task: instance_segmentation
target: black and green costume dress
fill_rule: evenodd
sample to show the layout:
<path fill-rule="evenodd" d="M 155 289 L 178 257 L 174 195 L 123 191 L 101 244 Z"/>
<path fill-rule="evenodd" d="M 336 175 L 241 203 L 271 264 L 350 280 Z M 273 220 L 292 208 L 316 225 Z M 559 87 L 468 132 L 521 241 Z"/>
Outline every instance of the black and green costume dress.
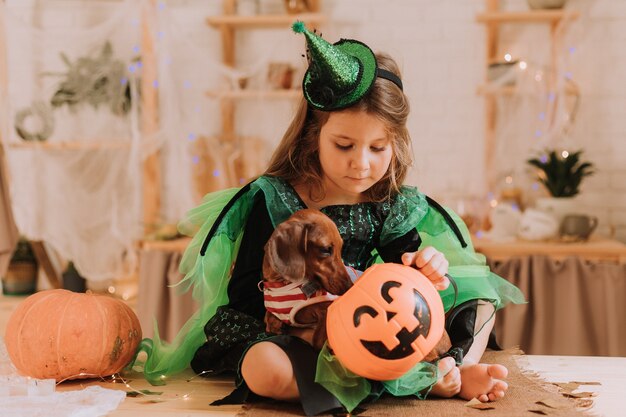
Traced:
<path fill-rule="evenodd" d="M 307 207 L 291 185 L 279 178 L 262 176 L 243 189 L 231 189 L 208 194 L 199 207 L 190 211 L 188 218 L 179 225 L 179 230 L 194 237 L 181 260 L 180 271 L 186 275 L 180 284 L 183 291 L 191 289 L 201 307 L 185 325 L 171 344 L 161 341 L 156 330 L 154 340 L 144 339 L 139 349 L 149 354 L 143 364 L 145 377 L 154 384 L 162 384 L 167 376 L 184 370 L 191 365 L 196 372 L 238 371 L 240 360 L 248 347 L 261 340 L 269 340 L 283 348 L 292 361 L 305 412 L 311 415 L 342 405 L 351 410 L 368 397 L 376 396 L 386 391 L 396 395 L 416 395 L 423 399 L 437 379 L 437 364 L 420 363 L 400 379 L 381 383 L 356 376 L 345 369 L 327 349 L 317 352 L 296 337 L 265 334 L 263 319 L 265 312 L 262 293 L 259 289 L 264 246 L 275 227 L 295 212 Z M 460 218 L 431 200 L 414 188 L 405 186 L 398 195 L 385 202 L 327 206 L 321 210 L 335 222 L 344 241 L 342 257 L 346 265 L 363 270 L 375 262 L 400 262 L 402 253 L 415 251 L 421 246 L 432 246 L 444 253 L 449 263 L 449 274 L 456 283 L 440 293 L 448 319 L 446 326 L 456 349 L 467 349 L 472 341 L 474 324 L 465 307 L 480 299 L 490 301 L 499 309 L 509 302 L 524 303 L 524 297 L 517 288 L 489 270 L 483 256 L 474 252 L 467 229 Z M 239 394 L 246 396 L 245 384 L 238 375 Z"/>

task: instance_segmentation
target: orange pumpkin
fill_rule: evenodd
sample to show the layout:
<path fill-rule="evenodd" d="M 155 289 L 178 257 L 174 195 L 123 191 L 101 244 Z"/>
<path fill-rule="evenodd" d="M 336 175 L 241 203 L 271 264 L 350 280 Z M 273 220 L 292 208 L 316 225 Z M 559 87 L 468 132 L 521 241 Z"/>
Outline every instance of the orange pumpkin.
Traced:
<path fill-rule="evenodd" d="M 330 305 L 327 316 L 327 332 L 329 345 L 341 363 L 353 373 L 371 379 L 382 381 L 396 379 L 402 376 L 427 355 L 435 346 L 443 335 L 445 320 L 443 305 L 438 292 L 427 278 L 414 268 L 397 264 L 388 263 L 374 265 L 366 270 L 351 289 Z"/>
<path fill-rule="evenodd" d="M 15 367 L 23 375 L 41 379 L 53 378 L 57 380 L 88 378 L 111 375 L 120 371 L 131 361 L 142 336 L 139 320 L 136 315 L 124 302 L 105 295 L 82 294 L 60 289 L 37 292 L 25 299 L 12 314 L 7 325 L 5 339 L 7 351 Z"/>

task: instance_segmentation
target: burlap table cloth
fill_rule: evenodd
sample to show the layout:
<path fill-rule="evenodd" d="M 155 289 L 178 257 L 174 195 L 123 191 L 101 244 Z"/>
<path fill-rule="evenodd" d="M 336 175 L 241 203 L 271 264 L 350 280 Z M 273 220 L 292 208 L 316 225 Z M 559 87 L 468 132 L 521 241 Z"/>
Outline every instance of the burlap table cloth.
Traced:
<path fill-rule="evenodd" d="M 448 399 L 435 398 L 422 400 L 412 397 L 399 398 L 385 397 L 374 403 L 365 405 L 365 410 L 358 414 L 363 417 L 407 417 L 411 416 L 454 417 L 464 416 L 507 417 L 547 415 L 552 416 L 585 416 L 575 401 L 564 398 L 558 391 L 557 387 L 539 379 L 535 376 L 521 371 L 515 360 L 514 355 L 523 362 L 523 356 L 520 351 L 510 350 L 497 352 L 487 351 L 483 358 L 486 363 L 501 363 L 509 369 L 509 375 L 507 379 L 509 388 L 504 398 L 489 404 L 494 409 L 482 410 L 465 407 L 466 401 L 458 398 Z M 304 416 L 303 411 L 299 405 L 280 402 L 262 402 L 258 403 L 246 404 L 241 412 L 236 415 L 239 417 Z M 558 404 L 558 408 L 553 408 L 536 403 L 542 400 L 550 400 L 550 403 Z"/>

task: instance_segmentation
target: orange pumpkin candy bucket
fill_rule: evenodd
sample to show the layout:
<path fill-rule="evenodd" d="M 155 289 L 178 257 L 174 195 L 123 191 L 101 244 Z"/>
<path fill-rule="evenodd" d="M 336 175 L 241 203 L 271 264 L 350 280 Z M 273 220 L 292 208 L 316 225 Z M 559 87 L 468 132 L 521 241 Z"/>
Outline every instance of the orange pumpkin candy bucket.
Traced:
<path fill-rule="evenodd" d="M 59 289 L 42 291 L 28 297 L 18 306 L 9 319 L 6 330 L 5 339 L 8 354 L 17 370 L 23 375 L 41 379 L 55 379 L 59 381 L 70 379 L 92 378 L 111 375 L 120 372 L 132 359 L 142 336 L 139 320 L 130 307 L 120 300 L 105 295 L 76 293 L 66 290 Z"/>
<path fill-rule="evenodd" d="M 353 287 L 329 306 L 327 318 L 328 343 L 339 360 L 346 368 L 356 374 L 366 378 L 382 381 L 396 379 L 402 376 L 425 357 L 437 344 L 443 335 L 445 319 L 442 301 L 437 291 L 429 280 L 415 268 L 398 264 L 387 263 L 374 265 L 366 270 Z"/>

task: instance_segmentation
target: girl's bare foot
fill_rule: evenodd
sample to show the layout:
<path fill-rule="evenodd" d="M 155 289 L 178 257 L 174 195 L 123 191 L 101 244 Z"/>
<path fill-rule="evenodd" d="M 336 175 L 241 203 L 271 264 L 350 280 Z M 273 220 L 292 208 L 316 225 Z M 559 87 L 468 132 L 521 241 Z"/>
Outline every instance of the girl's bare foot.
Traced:
<path fill-rule="evenodd" d="M 508 385 L 503 379 L 507 377 L 508 371 L 506 367 L 498 364 L 491 364 L 471 363 L 460 366 L 461 388 L 459 394 L 461 398 L 468 400 L 475 398 L 482 402 L 495 401 L 505 395 L 505 391 L 508 389 Z"/>
<path fill-rule="evenodd" d="M 445 398 L 450 398 L 458 394 L 461 388 L 461 381 L 459 368 L 456 365 L 454 358 L 448 357 L 439 361 L 438 366 L 439 372 L 439 376 L 438 380 L 432 388 L 430 392 L 432 395 Z"/>

